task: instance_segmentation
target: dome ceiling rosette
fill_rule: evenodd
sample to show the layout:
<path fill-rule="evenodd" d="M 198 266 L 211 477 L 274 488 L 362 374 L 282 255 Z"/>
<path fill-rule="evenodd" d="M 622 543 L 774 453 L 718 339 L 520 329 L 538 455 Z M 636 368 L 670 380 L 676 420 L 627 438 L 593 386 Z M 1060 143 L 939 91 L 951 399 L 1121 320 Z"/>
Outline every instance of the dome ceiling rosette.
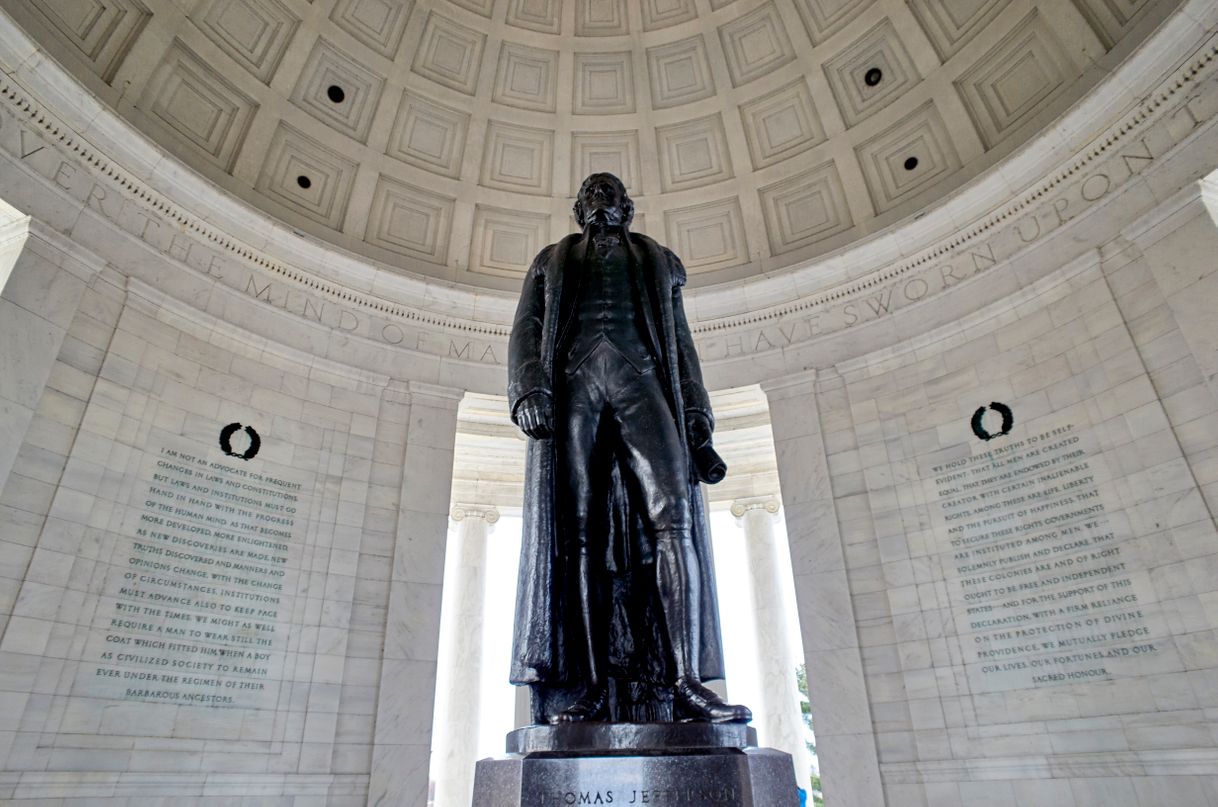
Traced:
<path fill-rule="evenodd" d="M 624 179 L 636 204 L 635 228 L 659 239 L 681 254 L 697 286 L 796 268 L 928 208 L 1037 134 L 1106 75 L 1177 3 L 1167 0 L 414 0 L 3 0 L 4 8 L 91 90 L 159 145 L 231 194 L 311 237 L 367 257 L 383 270 L 512 291 L 535 252 L 575 228 L 569 209 L 581 179 L 591 171 L 610 170 Z"/>

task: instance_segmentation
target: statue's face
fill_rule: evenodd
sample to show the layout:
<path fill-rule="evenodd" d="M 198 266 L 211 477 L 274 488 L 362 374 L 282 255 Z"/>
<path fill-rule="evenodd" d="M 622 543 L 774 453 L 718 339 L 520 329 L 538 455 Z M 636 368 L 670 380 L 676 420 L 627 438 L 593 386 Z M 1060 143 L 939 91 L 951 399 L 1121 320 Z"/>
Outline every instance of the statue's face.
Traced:
<path fill-rule="evenodd" d="M 621 225 L 624 221 L 626 196 L 624 189 L 616 178 L 608 174 L 595 174 L 588 178 L 581 189 L 579 200 L 582 207 L 586 226 L 590 224 L 613 226 Z"/>

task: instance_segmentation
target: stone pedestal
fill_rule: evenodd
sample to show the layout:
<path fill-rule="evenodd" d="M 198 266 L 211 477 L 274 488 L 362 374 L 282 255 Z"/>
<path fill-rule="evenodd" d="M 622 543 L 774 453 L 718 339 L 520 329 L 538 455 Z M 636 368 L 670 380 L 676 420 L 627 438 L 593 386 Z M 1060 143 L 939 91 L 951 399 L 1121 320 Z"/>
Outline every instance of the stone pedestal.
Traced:
<path fill-rule="evenodd" d="M 692 723 L 659 723 L 655 724 L 592 724 L 560 727 L 532 726 L 508 734 L 507 757 L 481 760 L 476 765 L 473 804 L 483 807 L 555 807 L 562 805 L 626 805 L 657 804 L 748 807 L 794 807 L 799 803 L 790 755 L 775 750 L 755 748 L 756 732 L 747 726 Z"/>

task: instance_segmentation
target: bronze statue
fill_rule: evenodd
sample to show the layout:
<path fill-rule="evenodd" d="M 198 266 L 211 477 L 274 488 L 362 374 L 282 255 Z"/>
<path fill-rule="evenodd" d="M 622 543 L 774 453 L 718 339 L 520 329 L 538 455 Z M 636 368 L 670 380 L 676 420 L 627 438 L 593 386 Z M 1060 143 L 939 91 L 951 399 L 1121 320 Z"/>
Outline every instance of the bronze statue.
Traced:
<path fill-rule="evenodd" d="M 725 703 L 702 683 L 724 675 L 709 533 L 698 481 L 719 482 L 727 470 L 710 443 L 714 421 L 681 299 L 686 273 L 678 257 L 650 238 L 628 231 L 634 209 L 622 182 L 610 173 L 591 174 L 582 184 L 573 211 L 583 230 L 541 250 L 528 270 L 510 338 L 508 395 L 512 419 L 529 437 L 524 522 L 511 681 L 532 687 L 533 719 L 538 723 L 667 721 L 748 722 L 748 708 Z"/>

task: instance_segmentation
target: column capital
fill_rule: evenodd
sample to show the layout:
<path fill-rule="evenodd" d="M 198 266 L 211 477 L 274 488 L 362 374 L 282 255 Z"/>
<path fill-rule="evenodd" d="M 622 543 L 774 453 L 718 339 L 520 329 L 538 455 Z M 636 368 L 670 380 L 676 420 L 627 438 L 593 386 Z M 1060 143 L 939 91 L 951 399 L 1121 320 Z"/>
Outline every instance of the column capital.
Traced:
<path fill-rule="evenodd" d="M 409 381 L 391 378 L 382 390 L 382 399 L 393 404 L 409 405 L 410 401 L 410 392 Z"/>
<path fill-rule="evenodd" d="M 450 515 L 453 520 L 459 522 L 467 518 L 481 518 L 489 524 L 495 524 L 500 518 L 500 513 L 494 505 L 482 505 L 476 504 L 454 503 L 451 508 Z"/>
<path fill-rule="evenodd" d="M 1198 215 L 1206 215 L 1212 228 L 1218 225 L 1218 171 L 1184 186 L 1122 229 L 1120 233 L 1141 249 L 1145 249 Z"/>
<path fill-rule="evenodd" d="M 406 384 L 412 403 L 423 403 L 441 408 L 457 409 L 466 393 L 465 389 L 449 387 L 422 381 L 410 380 Z"/>
<path fill-rule="evenodd" d="M 81 280 L 87 283 L 106 266 L 107 261 L 41 220 L 28 216 L 23 216 L 0 226 L 0 243 L 24 239 L 27 248 Z"/>
<path fill-rule="evenodd" d="M 740 498 L 733 501 L 730 507 L 730 512 L 737 518 L 742 518 L 748 511 L 761 509 L 772 515 L 777 513 L 781 506 L 779 499 L 773 495 Z"/>
<path fill-rule="evenodd" d="M 798 395 L 805 395 L 813 392 L 818 370 L 812 368 L 761 382 L 760 387 L 769 400 L 782 399 Z"/>

